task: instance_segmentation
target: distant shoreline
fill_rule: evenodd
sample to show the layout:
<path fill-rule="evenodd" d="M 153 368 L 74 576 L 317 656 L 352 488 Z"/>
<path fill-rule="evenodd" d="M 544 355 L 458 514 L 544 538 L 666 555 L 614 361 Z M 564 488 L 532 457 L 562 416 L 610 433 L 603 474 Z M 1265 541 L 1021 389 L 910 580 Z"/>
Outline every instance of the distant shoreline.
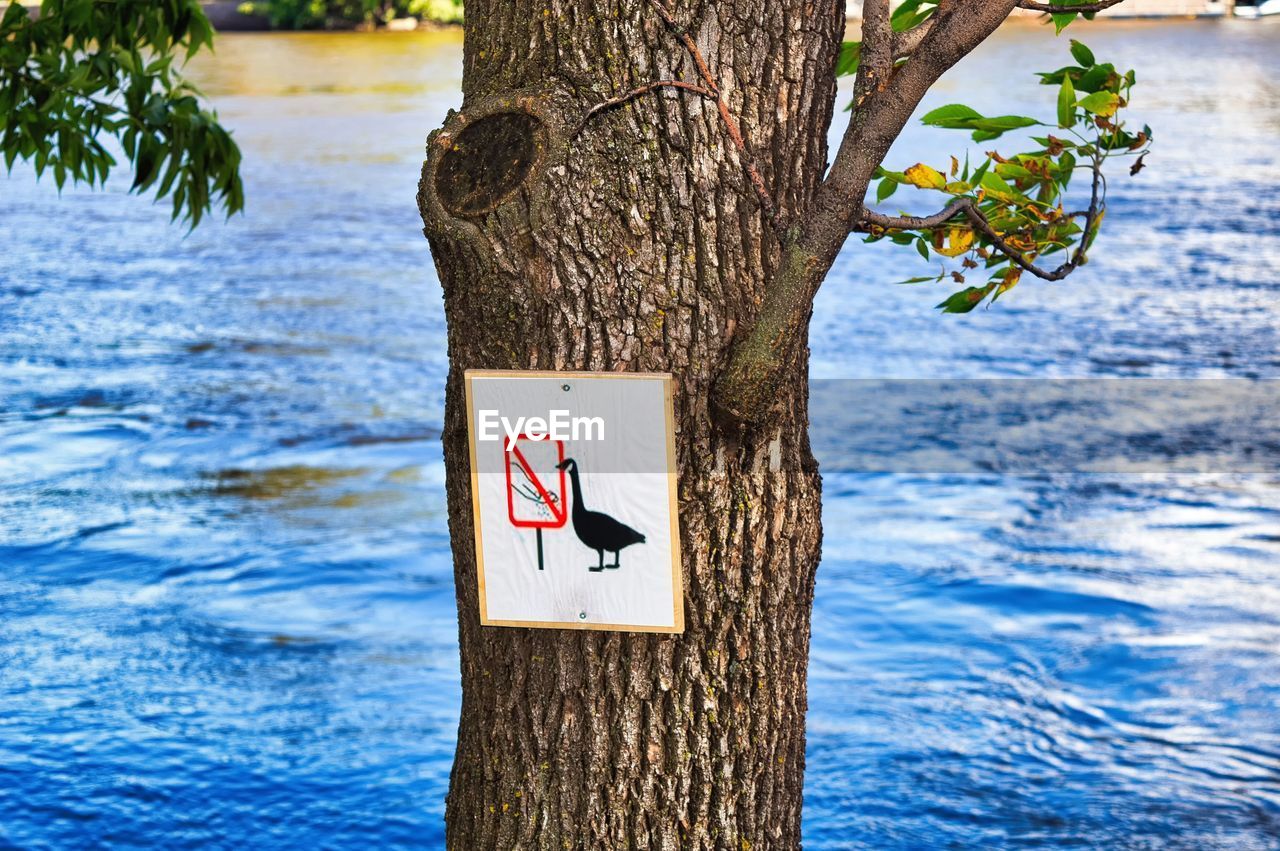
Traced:
<path fill-rule="evenodd" d="M 409 17 L 394 19 L 384 24 L 336 22 L 332 26 L 303 30 L 273 28 L 265 15 L 241 12 L 242 0 L 211 0 L 201 3 L 202 9 L 217 32 L 383 32 L 461 29 L 462 25 Z M 1234 17 L 1234 0 L 1130 0 L 1099 14 L 1099 19 L 1129 20 L 1185 20 Z M 847 21 L 852 24 L 861 20 L 861 2 L 847 2 Z M 1032 11 L 1016 10 L 1009 20 L 1013 21 L 1038 19 L 1042 15 Z M 38 15 L 39 4 L 25 3 L 26 8 L 33 17 Z"/>
<path fill-rule="evenodd" d="M 1234 0 L 1129 0 L 1100 14 L 1099 19 L 1133 20 L 1144 19 L 1149 20 L 1192 19 L 1233 17 Z M 212 0 L 201 3 L 206 15 L 216 30 L 224 32 L 251 32 L 284 31 L 272 28 L 266 15 L 240 12 L 241 0 Z M 343 22 L 314 31 L 339 32 L 403 31 L 451 29 L 460 28 L 461 24 L 440 22 L 407 17 L 394 19 L 386 24 L 353 23 Z M 847 20 L 852 23 L 861 20 L 861 2 L 854 0 L 846 4 Z M 1041 17 L 1040 13 L 1017 10 L 1011 20 L 1034 20 Z"/>
<path fill-rule="evenodd" d="M 435 30 L 461 28 L 460 24 L 445 23 L 409 17 L 394 19 L 386 24 L 376 25 L 365 23 L 347 22 L 337 25 L 311 30 L 276 29 L 271 27 L 269 19 L 264 15 L 253 13 L 245 14 L 240 11 L 242 0 L 211 0 L 200 5 L 216 31 L 223 32 L 293 32 L 297 31 L 340 32 L 348 31 L 357 32 Z"/>

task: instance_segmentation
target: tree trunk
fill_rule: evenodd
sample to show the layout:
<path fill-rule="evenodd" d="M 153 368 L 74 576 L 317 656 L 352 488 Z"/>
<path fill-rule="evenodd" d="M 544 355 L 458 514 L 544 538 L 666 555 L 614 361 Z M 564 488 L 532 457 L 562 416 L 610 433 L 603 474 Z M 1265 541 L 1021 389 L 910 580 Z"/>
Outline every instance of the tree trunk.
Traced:
<path fill-rule="evenodd" d="M 660 88 L 583 119 L 596 104 L 658 79 L 702 83 L 694 59 L 652 2 L 468 0 L 463 105 L 430 140 L 418 200 L 444 290 L 450 358 L 444 441 L 459 620 L 463 705 L 446 814 L 449 849 L 794 849 L 800 846 L 807 663 L 813 586 L 820 545 L 820 483 L 807 438 L 807 345 L 795 347 L 768 432 L 737 435 L 718 429 L 708 402 L 734 336 L 750 326 L 783 251 L 715 100 L 684 89 Z M 686 631 L 679 636 L 480 627 L 461 372 L 468 368 L 670 371 L 675 377 Z M 692 37 L 744 138 L 783 225 L 806 211 L 826 164 L 826 136 L 835 97 L 834 63 L 843 32 L 843 3 L 826 0 L 724 0 L 672 6 L 675 19 Z"/>

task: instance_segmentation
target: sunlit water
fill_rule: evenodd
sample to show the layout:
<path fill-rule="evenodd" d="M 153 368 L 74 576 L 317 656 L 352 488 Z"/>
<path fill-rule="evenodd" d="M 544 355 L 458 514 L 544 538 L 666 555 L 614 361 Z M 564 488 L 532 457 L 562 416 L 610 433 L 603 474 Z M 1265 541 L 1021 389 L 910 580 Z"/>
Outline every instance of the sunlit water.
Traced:
<path fill-rule="evenodd" d="M 24 847 L 437 847 L 459 703 L 456 629 L 438 445 L 446 350 L 439 289 L 413 201 L 424 136 L 457 101 L 460 39 L 451 34 L 225 37 L 196 74 L 246 151 L 247 215 L 183 235 L 156 205 L 124 194 L 123 180 L 103 194 L 36 184 L 22 167 L 0 186 L 0 844 Z M 995 847 L 1274 848 L 1280 828 L 1280 480 L 1272 474 L 1023 477 L 839 473 L 826 476 L 827 534 L 814 618 L 805 827 L 807 848 Z M 1100 25 L 1080 29 L 1098 54 L 1139 70 L 1137 113 L 1157 129 L 1157 152 L 1140 178 L 1115 180 L 1107 230 L 1090 266 L 1064 284 L 1025 283 L 994 309 L 958 319 L 933 313 L 940 291 L 891 285 L 923 268 L 914 255 L 851 244 L 819 298 L 814 339 L 814 377 L 1280 377 L 1280 154 L 1280 26 L 1267 22 Z M 1038 27 L 1010 29 L 945 80 L 928 105 L 965 99 L 982 111 L 1052 114 L 1052 94 L 1030 74 L 1065 63 L 1065 44 Z M 890 159 L 898 167 L 954 149 L 963 137 L 911 128 Z"/>

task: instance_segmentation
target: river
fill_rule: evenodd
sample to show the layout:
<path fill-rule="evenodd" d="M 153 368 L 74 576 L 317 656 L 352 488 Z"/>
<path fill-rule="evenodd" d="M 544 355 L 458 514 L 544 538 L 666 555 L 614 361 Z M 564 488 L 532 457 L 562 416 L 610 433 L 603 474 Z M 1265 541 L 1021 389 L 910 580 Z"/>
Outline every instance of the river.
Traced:
<path fill-rule="evenodd" d="M 440 290 L 413 199 L 426 134 L 458 100 L 461 36 L 449 33 L 225 35 L 192 72 L 245 149 L 246 215 L 185 232 L 120 178 L 100 193 L 36 182 L 22 165 L 0 181 L 0 778 L 0 844 L 21 847 L 443 847 L 442 814 L 459 708 L 456 623 L 438 441 L 446 366 Z M 1104 473 L 851 469 L 826 456 L 826 540 L 813 621 L 805 835 L 807 849 L 976 847 L 1258 849 L 1280 846 L 1280 480 L 1275 469 Z M 1102 23 L 1071 27 L 1101 57 L 1138 70 L 1134 113 L 1156 129 L 1156 150 L 1139 178 L 1116 177 L 1106 227 L 1090 264 L 1063 284 L 1023 283 L 993 308 L 959 318 L 935 313 L 940 291 L 892 284 L 923 270 L 914 253 L 850 244 L 817 301 L 813 346 L 814 380 L 1069 378 L 1262 379 L 1280 377 L 1280 27 L 1273 21 Z M 1010 26 L 945 78 L 924 108 L 962 100 L 984 112 L 1053 115 L 1053 94 L 1031 75 L 1067 63 L 1066 41 L 1044 26 Z M 963 136 L 911 126 L 888 160 L 896 168 L 963 148 Z"/>

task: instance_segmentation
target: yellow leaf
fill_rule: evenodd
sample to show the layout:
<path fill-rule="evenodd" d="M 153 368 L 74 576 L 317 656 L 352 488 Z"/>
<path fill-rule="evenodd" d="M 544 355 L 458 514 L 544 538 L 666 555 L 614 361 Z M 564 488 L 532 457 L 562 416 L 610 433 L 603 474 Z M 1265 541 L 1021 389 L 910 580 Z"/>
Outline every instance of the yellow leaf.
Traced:
<path fill-rule="evenodd" d="M 1111 92 L 1101 91 L 1088 95 L 1079 101 L 1079 105 L 1098 116 L 1105 117 L 1112 117 L 1121 105 L 1121 97 Z"/>
<path fill-rule="evenodd" d="M 944 230 L 934 230 L 933 243 L 934 250 L 938 253 L 948 257 L 955 257 L 965 253 L 970 249 L 974 241 L 974 232 L 968 228 L 955 227 Z"/>
<path fill-rule="evenodd" d="M 958 159 L 954 155 L 950 157 L 951 164 L 950 175 L 954 178 L 958 173 L 960 168 Z"/>
<path fill-rule="evenodd" d="M 947 182 L 944 176 L 936 170 L 922 163 L 918 163 L 905 170 L 904 175 L 907 182 L 916 187 L 930 189 L 943 189 Z"/>
<path fill-rule="evenodd" d="M 1022 268 L 1012 266 L 1007 269 L 1004 275 L 1002 281 L 997 290 L 997 296 L 1013 288 L 1019 281 L 1022 274 Z"/>

